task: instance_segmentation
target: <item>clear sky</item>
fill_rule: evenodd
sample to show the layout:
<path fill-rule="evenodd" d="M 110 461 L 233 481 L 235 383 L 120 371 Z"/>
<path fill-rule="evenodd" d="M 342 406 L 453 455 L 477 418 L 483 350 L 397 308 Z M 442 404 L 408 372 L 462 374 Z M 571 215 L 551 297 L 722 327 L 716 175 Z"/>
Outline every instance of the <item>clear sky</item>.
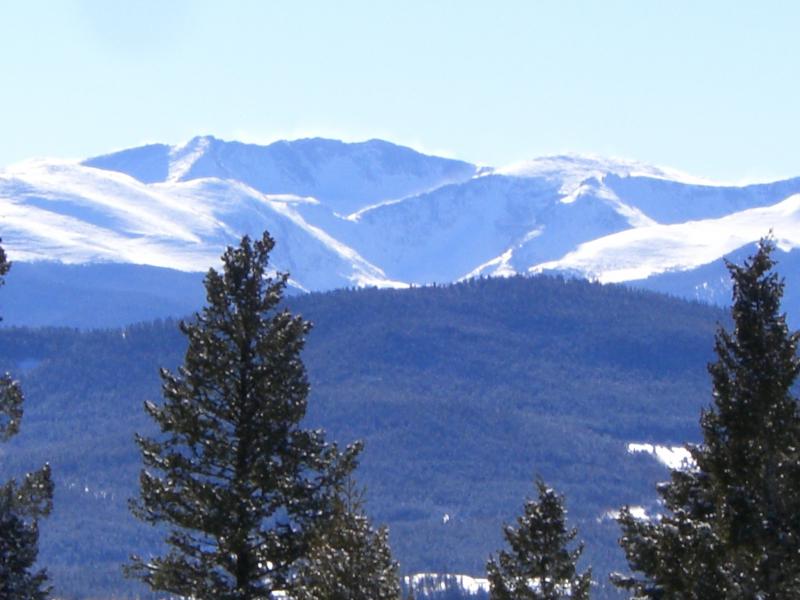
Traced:
<path fill-rule="evenodd" d="M 0 166 L 33 157 L 83 157 L 154 141 L 178 143 L 200 134 L 257 142 L 317 135 L 356 141 L 375 137 L 494 166 L 536 156 L 568 151 L 625 157 L 670 166 L 701 176 L 736 181 L 800 175 L 800 1 L 523 0 L 517 1 L 374 0 L 276 1 L 129 0 L 0 0 Z"/>

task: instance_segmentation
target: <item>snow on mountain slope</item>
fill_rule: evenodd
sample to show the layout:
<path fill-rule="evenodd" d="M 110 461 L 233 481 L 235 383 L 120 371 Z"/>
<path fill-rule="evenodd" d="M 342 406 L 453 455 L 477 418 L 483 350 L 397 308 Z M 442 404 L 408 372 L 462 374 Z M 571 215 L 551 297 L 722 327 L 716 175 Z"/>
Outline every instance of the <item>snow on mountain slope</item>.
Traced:
<path fill-rule="evenodd" d="M 635 228 L 607 236 L 582 244 L 561 259 L 534 265 L 529 269 L 532 273 L 554 270 L 571 272 L 605 283 L 644 279 L 663 272 L 687 270 L 709 263 L 772 232 L 783 250 L 800 247 L 800 193 L 772 206 L 741 211 L 721 218 L 675 224 Z"/>
<path fill-rule="evenodd" d="M 429 193 L 408 198 L 400 202 L 381 205 L 361 213 L 357 222 L 340 225 L 338 234 L 350 244 L 360 249 L 366 259 L 383 267 L 390 276 L 415 283 L 446 282 L 458 279 L 497 254 L 538 226 L 538 217 L 557 197 L 557 193 L 549 183 L 538 180 L 524 180 L 491 175 L 473 179 L 465 183 L 445 186 Z"/>
<path fill-rule="evenodd" d="M 317 290 L 364 285 L 393 286 L 455 281 L 463 278 L 562 271 L 606 282 L 622 282 L 715 301 L 724 296 L 722 257 L 773 231 L 786 249 L 799 245 L 797 207 L 800 178 L 749 186 L 724 186 L 666 169 L 631 161 L 574 155 L 548 156 L 495 169 L 422 154 L 378 139 L 354 144 L 316 138 L 258 146 L 203 136 L 178 146 L 153 144 L 88 159 L 79 164 L 63 161 L 31 161 L 0 170 L 0 237 L 14 261 L 52 260 L 75 264 L 116 262 L 198 272 L 216 264 L 225 246 L 237 242 L 242 234 L 260 235 L 266 228 L 278 242 L 272 257 L 276 268 L 289 271 L 298 290 Z"/>
<path fill-rule="evenodd" d="M 425 155 L 411 149 L 380 140 L 352 143 L 319 138 L 275 142 L 267 146 L 222 141 L 211 136 L 195 137 L 182 146 L 152 145 L 87 159 L 85 165 L 115 171 L 124 172 L 146 183 L 187 180 L 211 177 L 238 180 L 264 193 L 313 196 L 341 215 L 350 214 L 368 205 L 424 192 L 448 183 L 467 180 L 477 172 L 476 167 L 466 162 Z"/>
<path fill-rule="evenodd" d="M 615 173 L 609 173 L 603 179 L 604 186 L 619 198 L 624 203 L 637 209 L 659 223 L 670 224 L 721 217 L 736 212 L 752 208 L 769 206 L 778 203 L 793 194 L 800 193 L 800 179 L 796 178 L 777 182 L 742 186 L 712 185 L 705 183 L 698 185 L 682 180 L 672 180 L 660 178 L 644 177 L 636 175 L 625 177 Z"/>
<path fill-rule="evenodd" d="M 124 150 L 101 156 L 86 159 L 82 164 L 90 167 L 123 173 L 133 177 L 143 183 L 154 183 L 167 181 L 170 171 L 170 155 L 172 148 L 165 144 L 150 144 L 143 146 Z"/>
<path fill-rule="evenodd" d="M 698 269 L 746 243 L 754 242 L 771 230 L 787 228 L 793 240 L 793 220 L 786 216 L 786 207 L 778 207 L 788 196 L 800 192 L 800 179 L 744 186 L 722 186 L 668 169 L 653 167 L 636 162 L 569 155 L 548 157 L 520 163 L 492 172 L 514 177 L 543 179 L 559 186 L 560 204 L 577 204 L 575 212 L 561 210 L 547 225 L 552 235 L 550 241 L 543 235 L 544 227 L 539 227 L 467 275 L 505 276 L 517 273 L 535 273 L 554 269 L 607 282 L 630 281 L 633 285 L 654 288 L 645 281 L 658 274 Z M 697 293 L 688 294 L 676 280 L 674 288 L 665 280 L 658 290 L 716 302 L 730 295 L 715 282 L 703 281 L 696 284 Z M 606 220 L 606 234 L 602 224 L 609 214 L 599 207 L 612 208 L 627 224 Z M 742 215 L 716 224 L 723 234 L 716 235 L 709 221 L 743 212 Z M 683 225 L 680 230 L 664 230 L 664 224 Z M 664 241 L 662 236 L 675 237 L 676 246 Z M 719 277 L 728 279 L 723 267 Z M 617 249 L 605 249 L 606 242 Z"/>
<path fill-rule="evenodd" d="M 598 179 L 595 161 L 583 166 L 572 156 L 562 178 L 556 165 L 563 161 L 561 157 L 526 162 L 524 167 L 493 170 L 462 183 L 445 186 L 431 192 L 362 210 L 352 219 L 358 226 L 350 226 L 329 222 L 349 244 L 360 249 L 366 258 L 384 268 L 391 276 L 418 283 L 439 282 L 483 275 L 507 275 L 524 271 L 531 263 L 556 259 L 572 249 L 578 244 L 607 234 L 653 223 L 652 219 L 634 207 L 625 204 Z"/>
<path fill-rule="evenodd" d="M 540 178 L 561 183 L 560 193 L 568 197 L 579 192 L 589 184 L 601 189 L 607 196 L 616 198 L 621 205 L 654 222 L 668 224 L 719 217 L 747 209 L 772 205 L 800 191 L 800 178 L 741 186 L 724 184 L 686 174 L 669 168 L 657 167 L 634 161 L 577 155 L 561 155 L 544 157 L 513 164 L 492 172 L 517 177 Z"/>
<path fill-rule="evenodd" d="M 243 234 L 260 235 L 266 229 L 281 241 L 273 255 L 275 267 L 290 271 L 296 284 L 303 289 L 326 289 L 354 285 L 401 285 L 387 280 L 380 269 L 368 263 L 354 251 L 303 219 L 293 207 L 314 200 L 295 196 L 265 195 L 239 182 L 211 179 L 145 184 L 129 176 L 65 162 L 56 163 L 30 162 L 0 171 L 0 225 L 6 247 L 13 260 L 59 260 L 66 263 L 115 262 L 152 265 L 187 271 L 202 271 L 216 264 L 226 245 L 236 243 Z"/>
<path fill-rule="evenodd" d="M 621 202 L 618 197 L 604 186 L 602 179 L 590 179 L 567 189 L 562 185 L 560 192 L 569 194 L 553 198 L 549 206 L 538 215 L 538 226 L 501 254 L 468 273 L 466 277 L 485 276 L 505 276 L 527 273 L 528 266 L 560 257 L 582 243 L 602 236 L 632 228 L 652 225 L 654 221 L 638 210 Z"/>
<path fill-rule="evenodd" d="M 208 266 L 213 253 L 202 245 L 200 234 L 217 226 L 211 217 L 174 201 L 169 195 L 158 192 L 122 174 L 110 174 L 65 162 L 48 162 L 36 161 L 14 166 L 0 172 L 0 226 L 10 255 L 17 260 L 60 260 L 67 263 L 110 261 L 151 264 L 186 270 L 198 270 L 201 264 Z"/>
<path fill-rule="evenodd" d="M 693 185 L 713 185 L 710 181 L 689 175 L 673 169 L 658 167 L 631 160 L 576 154 L 566 154 L 542 157 L 518 162 L 492 171 L 497 174 L 517 177 L 545 179 L 562 183 L 561 192 L 566 195 L 572 193 L 577 186 L 589 179 L 601 179 L 610 175 L 624 178 L 639 177 L 680 182 Z"/>

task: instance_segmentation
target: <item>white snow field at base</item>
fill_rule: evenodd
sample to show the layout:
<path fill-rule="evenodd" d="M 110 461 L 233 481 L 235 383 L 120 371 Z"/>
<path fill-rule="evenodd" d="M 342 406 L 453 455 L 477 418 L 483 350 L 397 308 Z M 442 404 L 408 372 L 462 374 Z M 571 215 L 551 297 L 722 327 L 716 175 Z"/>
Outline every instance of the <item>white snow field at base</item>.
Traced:
<path fill-rule="evenodd" d="M 202 136 L 178 146 L 154 144 L 76 162 L 57 160 L 29 161 L 0 170 L 0 236 L 12 260 L 74 263 L 120 262 L 199 272 L 217 264 L 220 253 L 244 234 L 259 236 L 267 229 L 278 242 L 272 259 L 276 268 L 290 272 L 297 288 L 310 291 L 357 286 L 397 287 L 451 282 L 474 277 L 561 272 L 607 283 L 640 280 L 662 274 L 688 271 L 708 264 L 772 232 L 784 251 L 800 245 L 800 179 L 748 186 L 723 186 L 672 170 L 627 160 L 575 155 L 549 156 L 494 169 L 427 155 L 380 140 L 349 144 L 334 140 L 310 139 L 259 146 Z"/>
<path fill-rule="evenodd" d="M 656 445 L 648 443 L 629 443 L 627 447 L 627 453 L 632 454 L 643 453 L 652 457 L 671 470 L 678 470 L 691 469 L 695 463 L 688 449 L 683 446 L 668 446 Z"/>

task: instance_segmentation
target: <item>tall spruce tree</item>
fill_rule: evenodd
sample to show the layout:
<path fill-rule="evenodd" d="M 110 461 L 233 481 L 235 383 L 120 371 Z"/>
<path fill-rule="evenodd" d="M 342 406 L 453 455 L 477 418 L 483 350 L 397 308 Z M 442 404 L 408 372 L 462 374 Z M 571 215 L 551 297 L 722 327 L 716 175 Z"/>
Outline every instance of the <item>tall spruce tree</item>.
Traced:
<path fill-rule="evenodd" d="M 38 554 L 38 521 L 52 511 L 53 484 L 50 467 L 47 463 L 39 470 L 26 474 L 21 484 L 12 479 L 0 486 L 0 598 L 11 600 L 43 600 L 49 593 L 46 570 L 34 570 Z M 7 373 L 0 378 L 0 441 L 7 441 L 18 433 L 23 414 L 23 396 L 20 385 Z M 10 268 L 10 264 L 2 247 L 0 247 L 0 285 L 4 284 L 4 278 Z"/>
<path fill-rule="evenodd" d="M 242 239 L 240 245 L 224 252 L 222 273 L 210 269 L 205 279 L 207 304 L 191 323 L 180 325 L 189 342 L 184 362 L 175 374 L 162 369 L 164 403 L 146 402 L 145 408 L 159 426 L 162 435 L 152 438 L 137 436 L 145 467 L 140 476 L 140 499 L 131 502 L 134 514 L 149 523 L 167 525 L 168 554 L 153 558 L 134 557 L 126 572 L 145 581 L 152 589 L 205 600 L 248 600 L 269 598 L 272 591 L 286 588 L 299 557 L 307 556 L 314 522 L 330 518 L 336 489 L 354 468 L 356 448 L 342 452 L 324 441 L 321 431 L 302 429 L 309 388 L 300 354 L 310 323 L 279 308 L 288 275 L 268 273 L 268 256 L 275 243 L 266 232 L 261 240 Z"/>
<path fill-rule="evenodd" d="M 291 594 L 292 600 L 401 600 L 401 589 L 397 564 L 393 559 L 388 540 L 388 531 L 386 527 L 374 528 L 364 510 L 364 491 L 357 488 L 352 478 L 348 478 L 339 490 L 335 500 L 332 518 L 318 523 L 311 551 L 298 573 Z"/>
<path fill-rule="evenodd" d="M 668 513 L 656 521 L 637 520 L 625 509 L 619 520 L 623 534 L 620 541 L 635 576 L 612 575 L 612 580 L 637 598 L 688 598 L 784 599 L 800 597 L 800 416 L 793 390 L 800 368 L 797 352 L 800 334 L 790 332 L 784 315 L 779 311 L 784 282 L 772 271 L 774 243 L 768 239 L 760 241 L 757 252 L 741 266 L 728 264 L 733 282 L 733 332 L 718 330 L 715 347 L 717 361 L 708 366 L 713 385 L 713 405 L 701 414 L 702 444 L 690 448 L 696 467 L 672 472 L 670 481 L 658 487 Z"/>
<path fill-rule="evenodd" d="M 537 478 L 538 500 L 527 500 L 524 506 L 524 512 L 517 520 L 517 528 L 507 525 L 504 529 L 504 535 L 511 551 L 501 551 L 496 559 L 491 557 L 487 564 L 487 574 L 490 586 L 490 599 L 495 600 L 556 600 L 567 599 L 584 600 L 588 598 L 591 582 L 591 569 L 579 575 L 576 565 L 584 546 L 579 544 L 572 550 L 568 549 L 578 534 L 576 529 L 567 529 L 563 498 Z"/>

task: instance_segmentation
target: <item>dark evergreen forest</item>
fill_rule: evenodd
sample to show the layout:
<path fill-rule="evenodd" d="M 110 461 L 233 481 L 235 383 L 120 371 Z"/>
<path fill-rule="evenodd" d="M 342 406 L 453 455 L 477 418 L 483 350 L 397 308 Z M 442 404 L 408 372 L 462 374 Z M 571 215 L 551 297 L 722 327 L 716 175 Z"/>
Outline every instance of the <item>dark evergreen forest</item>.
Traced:
<path fill-rule="evenodd" d="M 366 443 L 357 477 L 367 488 L 367 509 L 374 521 L 390 525 L 392 547 L 403 572 L 450 572 L 483 576 L 486 558 L 502 546 L 501 525 L 514 519 L 537 473 L 565 495 L 569 521 L 578 527 L 586 546 L 583 560 L 602 584 L 610 570 L 624 569 L 624 558 L 616 543 L 619 527 L 604 514 L 625 504 L 654 505 L 654 483 L 668 475 L 651 457 L 626 453 L 629 441 L 673 445 L 698 440 L 698 412 L 710 402 L 706 365 L 713 357 L 714 326 L 728 318 L 721 310 L 652 293 L 557 278 L 541 277 L 484 280 L 407 290 L 350 290 L 289 298 L 290 308 L 315 323 L 303 355 L 312 384 L 308 422 L 326 430 L 328 439 L 344 444 L 362 438 Z M 14 328 L 10 321 L 0 332 L 0 366 L 20 377 L 26 397 L 24 426 L 20 435 L 2 449 L 1 478 L 51 462 L 56 483 L 55 510 L 41 530 L 41 563 L 49 568 L 57 593 L 71 598 L 146 596 L 141 588 L 122 577 L 119 566 L 135 551 L 145 556 L 161 537 L 128 515 L 127 500 L 135 493 L 140 462 L 132 433 L 152 434 L 152 426 L 142 410 L 143 400 L 160 398 L 158 367 L 174 368 L 182 361 L 185 340 L 171 320 L 100 331 Z"/>

